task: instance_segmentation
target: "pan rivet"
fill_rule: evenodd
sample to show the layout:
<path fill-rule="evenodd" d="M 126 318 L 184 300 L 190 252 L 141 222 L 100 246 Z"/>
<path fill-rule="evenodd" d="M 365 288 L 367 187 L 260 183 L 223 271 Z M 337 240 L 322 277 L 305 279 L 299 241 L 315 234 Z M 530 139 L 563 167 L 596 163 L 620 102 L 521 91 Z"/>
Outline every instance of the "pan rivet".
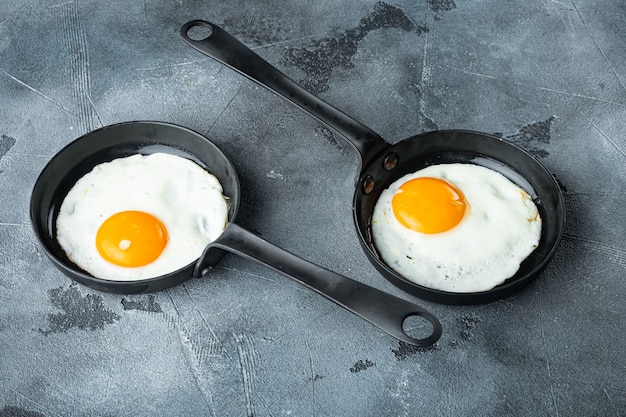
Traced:
<path fill-rule="evenodd" d="M 372 176 L 369 175 L 364 178 L 363 183 L 363 194 L 367 194 L 371 193 L 374 188 L 374 180 Z"/>
<path fill-rule="evenodd" d="M 397 154 L 392 152 L 392 153 L 388 154 L 383 161 L 383 166 L 385 170 L 389 171 L 393 169 L 397 166 L 398 160 L 398 156 Z"/>

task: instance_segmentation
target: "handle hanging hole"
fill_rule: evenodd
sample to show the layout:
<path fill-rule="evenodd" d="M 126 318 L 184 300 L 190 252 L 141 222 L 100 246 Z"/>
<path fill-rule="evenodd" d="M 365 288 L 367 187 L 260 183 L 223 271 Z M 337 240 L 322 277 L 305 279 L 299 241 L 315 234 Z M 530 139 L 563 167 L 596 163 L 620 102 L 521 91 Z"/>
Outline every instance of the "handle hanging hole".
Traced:
<path fill-rule="evenodd" d="M 420 340 L 430 338 L 434 334 L 435 328 L 432 322 L 425 317 L 415 314 L 414 315 L 410 315 L 405 318 L 402 324 L 402 329 L 405 334 L 410 337 Z"/>
<path fill-rule="evenodd" d="M 213 34 L 213 30 L 211 26 L 204 24 L 197 24 L 192 26 L 187 30 L 186 34 L 188 38 L 194 41 L 201 41 L 209 38 Z"/>

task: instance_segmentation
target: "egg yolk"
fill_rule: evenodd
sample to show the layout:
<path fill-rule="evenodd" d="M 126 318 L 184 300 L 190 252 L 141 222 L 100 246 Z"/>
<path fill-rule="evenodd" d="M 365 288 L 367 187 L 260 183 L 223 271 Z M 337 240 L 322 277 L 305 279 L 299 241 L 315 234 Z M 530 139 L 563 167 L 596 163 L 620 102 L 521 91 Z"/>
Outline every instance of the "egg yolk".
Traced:
<path fill-rule="evenodd" d="M 168 240 L 167 230 L 161 221 L 153 215 L 140 211 L 123 211 L 115 214 L 104 221 L 98 230 L 96 236 L 96 247 L 101 256 L 106 260 L 116 265 L 124 267 L 138 267 L 146 265 L 154 261 L 160 256 L 166 245 Z"/>
<path fill-rule="evenodd" d="M 440 233 L 452 229 L 461 221 L 469 204 L 460 190 L 448 182 L 438 178 L 423 177 L 410 180 L 401 185 L 392 198 L 392 207 L 395 217 L 401 224 L 410 229 L 421 233 L 430 234 Z"/>

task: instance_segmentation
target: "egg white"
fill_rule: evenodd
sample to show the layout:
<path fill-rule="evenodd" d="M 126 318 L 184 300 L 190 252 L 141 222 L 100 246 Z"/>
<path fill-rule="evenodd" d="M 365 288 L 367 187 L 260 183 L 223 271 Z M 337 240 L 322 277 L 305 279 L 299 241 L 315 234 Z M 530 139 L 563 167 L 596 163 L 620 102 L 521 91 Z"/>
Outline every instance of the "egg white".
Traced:
<path fill-rule="evenodd" d="M 537 208 L 528 193 L 499 173 L 481 166 L 459 163 L 434 165 L 407 175 L 397 180 L 381 193 L 374 209 L 371 226 L 375 247 L 386 264 L 408 280 L 428 288 L 457 293 L 488 291 L 516 273 L 521 263 L 538 245 L 541 232 L 541 220 Z M 434 234 L 424 234 L 405 228 L 395 217 L 391 203 L 393 196 L 402 184 L 411 179 L 420 177 L 432 177 L 444 179 L 461 190 L 470 206 L 460 223 L 448 231 Z"/>
<path fill-rule="evenodd" d="M 164 275 L 184 267 L 199 257 L 206 246 L 222 233 L 227 223 L 228 205 L 219 180 L 191 160 L 170 154 L 156 153 L 148 155 L 137 154 L 100 164 L 76 182 L 63 201 L 57 220 L 57 240 L 70 259 L 83 269 L 96 277 L 109 280 L 126 281 L 140 280 Z M 144 266 L 128 268 L 115 265 L 102 258 L 96 247 L 96 234 L 102 222 L 115 213 L 129 210 L 139 210 L 156 216 L 166 227 L 169 239 L 164 250 L 156 260 Z"/>

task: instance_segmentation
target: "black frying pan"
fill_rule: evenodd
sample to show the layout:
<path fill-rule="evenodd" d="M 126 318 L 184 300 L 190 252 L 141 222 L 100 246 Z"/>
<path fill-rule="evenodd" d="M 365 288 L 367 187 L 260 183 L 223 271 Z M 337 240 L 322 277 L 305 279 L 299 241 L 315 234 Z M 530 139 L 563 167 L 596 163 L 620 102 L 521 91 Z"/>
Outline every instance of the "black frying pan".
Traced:
<path fill-rule="evenodd" d="M 394 145 L 390 144 L 374 131 L 307 91 L 215 24 L 195 19 L 182 26 L 181 35 L 190 46 L 238 72 L 290 101 L 347 138 L 358 151 L 362 160 L 353 205 L 354 220 L 359 233 L 361 242 L 369 259 L 383 276 L 402 289 L 410 293 L 433 301 L 450 304 L 474 304 L 490 302 L 506 296 L 528 284 L 542 271 L 555 252 L 562 233 L 565 218 L 562 194 L 556 181 L 543 165 L 522 149 L 497 137 L 483 133 L 459 130 L 437 131 L 425 133 L 410 137 Z M 383 262 L 374 246 L 369 225 L 375 204 L 381 192 L 397 179 L 406 174 L 433 164 L 442 163 L 470 163 L 484 166 L 501 173 L 529 193 L 539 210 L 542 220 L 541 238 L 538 247 L 525 259 L 517 273 L 502 284 L 488 291 L 469 293 L 455 293 L 435 290 L 412 283 L 394 271 Z"/>
<path fill-rule="evenodd" d="M 190 278 L 204 276 L 222 257 L 225 250 L 259 262 L 298 281 L 375 325 L 397 339 L 416 346 L 429 346 L 439 339 L 442 330 L 438 319 L 419 306 L 310 263 L 265 241 L 234 223 L 240 199 L 240 185 L 235 169 L 220 149 L 202 135 L 180 126 L 158 122 L 129 122 L 109 126 L 89 133 L 70 143 L 50 160 L 35 183 L 30 202 L 30 216 L 35 233 L 47 255 L 56 267 L 73 280 L 100 291 L 116 293 L 142 293 L 159 291 L 178 284 Z M 229 200 L 229 223 L 224 232 L 208 246 L 198 260 L 174 272 L 155 278 L 128 282 L 99 279 L 87 273 L 70 261 L 56 240 L 56 220 L 62 201 L 77 180 L 92 170 L 95 165 L 132 154 L 149 154 L 162 151 L 192 160 L 216 176 L 223 186 L 224 194 Z M 411 337 L 403 327 L 407 318 L 413 316 L 422 316 L 432 324 L 432 334 L 421 339 Z"/>

